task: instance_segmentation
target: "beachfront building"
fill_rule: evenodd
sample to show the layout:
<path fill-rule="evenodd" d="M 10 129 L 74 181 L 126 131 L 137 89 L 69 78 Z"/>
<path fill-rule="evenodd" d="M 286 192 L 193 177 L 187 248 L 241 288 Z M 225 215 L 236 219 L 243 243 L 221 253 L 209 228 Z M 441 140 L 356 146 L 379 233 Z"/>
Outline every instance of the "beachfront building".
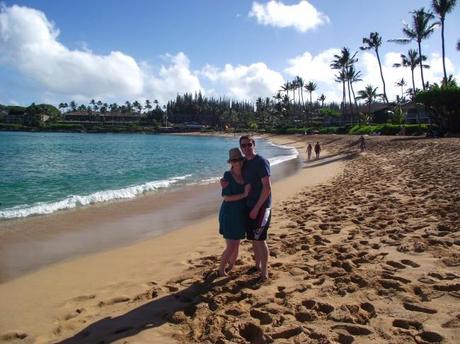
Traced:
<path fill-rule="evenodd" d="M 43 123 L 47 122 L 50 118 L 50 116 L 46 114 L 39 114 L 17 113 L 9 113 L 3 110 L 0 114 L 0 123 L 13 124 L 29 125 L 33 125 L 39 123 Z"/>
<path fill-rule="evenodd" d="M 72 124 L 95 124 L 114 125 L 139 124 L 146 121 L 147 117 L 146 115 L 138 113 L 121 113 L 123 112 L 105 113 L 105 114 L 93 112 L 69 112 L 62 115 L 61 123 Z"/>

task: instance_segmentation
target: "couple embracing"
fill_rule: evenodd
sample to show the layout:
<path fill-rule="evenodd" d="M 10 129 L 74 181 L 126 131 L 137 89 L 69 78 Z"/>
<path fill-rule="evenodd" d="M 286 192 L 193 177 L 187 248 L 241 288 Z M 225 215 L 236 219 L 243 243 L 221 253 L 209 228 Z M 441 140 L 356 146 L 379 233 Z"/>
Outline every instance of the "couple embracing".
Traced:
<path fill-rule="evenodd" d="M 268 161 L 256 153 L 254 139 L 250 136 L 241 136 L 239 140 L 241 150 L 233 147 L 229 152 L 229 162 L 231 166 L 230 170 L 226 171 L 221 181 L 223 202 L 219 214 L 219 220 L 220 232 L 226 240 L 226 248 L 223 252 L 219 270 L 220 276 L 225 276 L 227 272 L 232 269 L 238 256 L 240 240 L 245 238 L 252 241 L 256 268 L 260 273 L 262 280 L 268 279 L 268 260 L 269 252 L 266 240 L 271 217 L 271 193 L 270 166 Z"/>

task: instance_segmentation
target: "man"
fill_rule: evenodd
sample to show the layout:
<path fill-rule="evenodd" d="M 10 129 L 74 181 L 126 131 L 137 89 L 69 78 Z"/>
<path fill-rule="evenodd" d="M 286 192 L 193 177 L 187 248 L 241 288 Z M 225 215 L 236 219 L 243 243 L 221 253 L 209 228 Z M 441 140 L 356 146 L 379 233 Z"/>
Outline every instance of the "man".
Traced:
<path fill-rule="evenodd" d="M 360 149 L 362 153 L 365 149 L 365 139 L 363 135 L 361 135 L 358 141 L 359 143 Z"/>
<path fill-rule="evenodd" d="M 315 150 L 316 158 L 317 159 L 321 158 L 320 157 L 321 147 L 319 142 L 318 141 L 315 145 L 314 150 Z"/>
<path fill-rule="evenodd" d="M 250 135 L 240 136 L 239 142 L 240 147 L 246 159 L 243 169 L 243 177 L 246 183 L 249 183 L 251 187 L 246 201 L 249 215 L 247 233 L 246 232 L 247 239 L 252 241 L 256 265 L 260 272 L 263 280 L 268 279 L 268 264 L 269 250 L 266 242 L 268 230 L 271 218 L 271 190 L 270 167 L 269 161 L 255 153 L 255 141 Z"/>

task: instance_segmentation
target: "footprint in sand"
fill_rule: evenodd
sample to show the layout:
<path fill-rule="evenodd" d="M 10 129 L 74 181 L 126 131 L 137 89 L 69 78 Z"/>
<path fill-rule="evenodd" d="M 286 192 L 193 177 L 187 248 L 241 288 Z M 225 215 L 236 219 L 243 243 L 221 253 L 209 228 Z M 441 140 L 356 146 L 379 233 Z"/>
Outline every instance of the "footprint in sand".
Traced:
<path fill-rule="evenodd" d="M 239 335 L 251 343 L 265 343 L 267 342 L 267 338 L 264 334 L 262 328 L 258 326 L 253 323 L 247 322 L 249 323 L 244 323 L 240 325 L 239 331 Z"/>
<path fill-rule="evenodd" d="M 430 314 L 434 314 L 438 312 L 436 309 L 434 309 L 411 303 L 403 303 L 404 308 L 408 310 L 416 312 L 420 312 Z"/>
<path fill-rule="evenodd" d="M 406 267 L 406 266 L 398 262 L 392 261 L 387 261 L 386 264 L 391 266 L 397 269 L 405 269 Z"/>
<path fill-rule="evenodd" d="M 406 329 L 412 329 L 421 330 L 423 327 L 422 323 L 419 322 L 414 320 L 400 319 L 395 319 L 393 322 L 393 327 L 396 327 Z"/>
<path fill-rule="evenodd" d="M 99 308 L 100 307 L 117 304 L 117 303 L 121 303 L 130 301 L 130 298 L 125 296 L 117 296 L 119 297 L 114 297 L 110 299 L 104 301 L 100 301 L 98 304 Z"/>
<path fill-rule="evenodd" d="M 416 338 L 417 342 L 419 342 L 426 341 L 424 342 L 434 343 L 438 343 L 442 342 L 444 338 L 439 334 L 435 332 L 427 331 L 423 331 L 425 332 L 421 332 Z M 419 337 L 422 341 L 418 340 L 417 340 Z"/>
<path fill-rule="evenodd" d="M 443 328 L 460 328 L 460 314 L 457 314 L 456 318 L 454 318 L 450 320 L 443 324 L 442 325 Z"/>
<path fill-rule="evenodd" d="M 0 339 L 4 341 L 9 341 L 22 340 L 29 336 L 25 333 L 20 331 L 12 331 L 4 333 L 0 337 Z"/>
<path fill-rule="evenodd" d="M 273 321 L 271 314 L 262 310 L 256 309 L 251 309 L 250 311 L 250 315 L 254 318 L 259 320 L 261 325 L 271 324 Z"/>
<path fill-rule="evenodd" d="M 343 324 L 340 324 L 332 326 L 332 329 L 339 329 L 346 330 L 349 334 L 354 335 L 369 335 L 373 333 L 371 329 L 367 327 L 363 326 L 353 325 Z"/>
<path fill-rule="evenodd" d="M 64 320 L 70 320 L 77 317 L 78 316 L 83 312 L 86 310 L 83 308 L 78 308 L 64 316 Z"/>
<path fill-rule="evenodd" d="M 97 296 L 95 294 L 92 294 L 88 295 L 83 295 L 72 298 L 71 301 L 80 302 L 86 301 L 89 300 L 93 299 Z"/>
<path fill-rule="evenodd" d="M 291 325 L 284 327 L 276 328 L 276 330 L 270 333 L 270 336 L 274 339 L 287 339 L 298 335 L 302 333 L 303 331 L 302 326 Z"/>
<path fill-rule="evenodd" d="M 460 283 L 454 283 L 456 284 L 439 285 L 435 285 L 432 287 L 436 290 L 440 291 L 444 291 L 453 292 L 460 291 Z"/>
<path fill-rule="evenodd" d="M 407 259 L 403 259 L 402 261 L 401 259 L 401 263 L 405 265 L 410 266 L 414 268 L 417 268 L 421 266 L 417 263 L 413 261 Z"/>

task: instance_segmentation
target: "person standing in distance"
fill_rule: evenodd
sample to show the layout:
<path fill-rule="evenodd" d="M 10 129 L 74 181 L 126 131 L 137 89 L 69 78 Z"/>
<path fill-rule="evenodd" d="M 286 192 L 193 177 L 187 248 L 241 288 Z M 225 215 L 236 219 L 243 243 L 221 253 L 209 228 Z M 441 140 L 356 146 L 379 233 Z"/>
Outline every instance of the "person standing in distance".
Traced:
<path fill-rule="evenodd" d="M 319 142 L 318 141 L 315 145 L 314 150 L 315 150 L 316 158 L 317 159 L 321 158 L 320 157 L 321 147 Z"/>
<path fill-rule="evenodd" d="M 268 160 L 257 154 L 255 150 L 255 141 L 250 135 L 240 136 L 239 143 L 246 160 L 243 166 L 242 174 L 246 183 L 250 184 L 250 190 L 246 200 L 246 204 L 249 216 L 246 235 L 247 239 L 252 241 L 256 266 L 260 273 L 263 280 L 268 279 L 268 264 L 269 250 L 266 242 L 267 238 L 267 232 L 270 224 L 271 216 L 271 190 L 270 167 Z"/>
<path fill-rule="evenodd" d="M 307 161 L 310 161 L 311 159 L 312 149 L 312 145 L 309 143 L 308 143 L 306 151 L 307 155 Z"/>

